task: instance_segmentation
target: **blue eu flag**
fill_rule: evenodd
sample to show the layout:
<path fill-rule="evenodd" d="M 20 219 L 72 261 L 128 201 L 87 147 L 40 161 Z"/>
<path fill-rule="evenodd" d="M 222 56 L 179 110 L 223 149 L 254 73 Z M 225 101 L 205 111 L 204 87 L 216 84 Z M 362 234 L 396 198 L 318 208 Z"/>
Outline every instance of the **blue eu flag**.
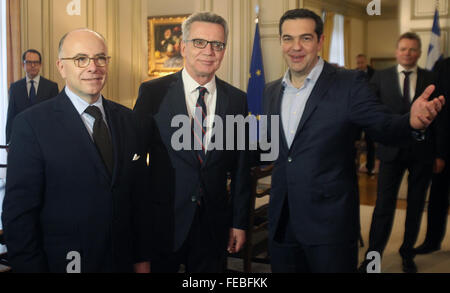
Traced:
<path fill-rule="evenodd" d="M 254 41 L 250 69 L 250 73 L 248 86 L 247 95 L 249 110 L 250 114 L 257 116 L 262 114 L 262 101 L 264 89 L 265 81 L 261 48 L 260 39 L 259 25 L 257 22 L 256 27 Z"/>

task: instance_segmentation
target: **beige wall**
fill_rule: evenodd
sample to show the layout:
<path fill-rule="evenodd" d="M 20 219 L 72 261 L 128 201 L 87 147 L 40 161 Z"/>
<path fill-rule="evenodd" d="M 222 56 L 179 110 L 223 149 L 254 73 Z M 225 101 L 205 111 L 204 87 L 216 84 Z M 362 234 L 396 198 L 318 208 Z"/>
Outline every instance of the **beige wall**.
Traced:
<path fill-rule="evenodd" d="M 104 95 L 129 107 L 134 105 L 140 83 L 148 78 L 147 41 L 147 18 L 151 16 L 160 16 L 189 14 L 195 11 L 213 11 L 223 16 L 230 23 L 230 36 L 225 57 L 221 68 L 218 72 L 219 77 L 244 90 L 247 88 L 248 76 L 255 25 L 254 21 L 255 17 L 254 7 L 259 4 L 261 8 L 260 15 L 260 27 L 266 82 L 280 78 L 287 69 L 281 54 L 278 33 L 278 22 L 280 17 L 286 10 L 301 7 L 309 8 L 319 13 L 324 9 L 341 13 L 350 18 L 351 36 L 350 60 L 346 60 L 349 68 L 355 68 L 355 58 L 357 54 L 364 53 L 371 57 L 380 57 L 391 56 L 399 28 L 396 20 L 375 17 L 369 18 L 365 13 L 365 9 L 351 4 L 344 4 L 339 0 L 318 1 L 308 0 L 131 0 L 81 0 L 81 16 L 68 16 L 65 9 L 71 0 L 22 0 L 22 49 L 35 48 L 42 51 L 44 60 L 42 74 L 57 81 L 62 88 L 63 84 L 55 65 L 58 42 L 62 35 L 69 30 L 81 27 L 88 27 L 98 31 L 106 37 L 112 58 L 109 80 L 104 91 Z"/>
<path fill-rule="evenodd" d="M 423 47 L 422 52 L 422 56 L 419 60 L 419 66 L 425 67 L 426 61 L 426 57 L 428 49 L 433 21 L 434 13 L 434 1 L 428 0 L 399 0 L 400 9 L 399 10 L 400 34 L 409 31 L 414 31 L 418 33 L 422 40 Z M 450 28 L 450 0 L 440 0 L 439 3 L 440 24 L 441 32 L 441 48 L 443 53 L 446 57 L 450 56 L 450 40 L 449 36 Z"/>
<path fill-rule="evenodd" d="M 382 19 L 378 20 L 372 20 L 368 22 L 367 27 L 367 52 L 369 60 L 372 58 L 390 58 L 395 57 L 395 52 L 397 39 L 399 35 L 399 23 L 397 19 L 389 20 L 385 20 Z"/>
<path fill-rule="evenodd" d="M 60 89 L 65 85 L 56 69 L 57 49 L 59 41 L 63 34 L 70 30 L 82 27 L 88 27 L 101 33 L 106 37 L 109 49 L 109 53 L 112 57 L 108 82 L 103 94 L 109 98 L 129 107 L 133 106 L 140 82 L 146 78 L 146 24 L 147 2 L 140 0 L 121 1 L 117 0 L 81 0 L 81 16 L 69 16 L 66 11 L 67 6 L 72 0 L 21 0 L 22 18 L 22 49 L 34 48 L 40 50 L 43 55 L 43 63 L 42 74 L 47 77 L 58 82 Z"/>

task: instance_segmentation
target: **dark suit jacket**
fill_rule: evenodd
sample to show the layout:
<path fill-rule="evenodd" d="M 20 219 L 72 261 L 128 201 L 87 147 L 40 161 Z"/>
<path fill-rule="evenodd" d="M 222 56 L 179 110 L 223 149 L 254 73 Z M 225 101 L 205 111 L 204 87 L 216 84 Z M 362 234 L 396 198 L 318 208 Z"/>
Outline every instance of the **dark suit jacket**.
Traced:
<path fill-rule="evenodd" d="M 148 259 L 148 246 L 144 241 L 149 235 L 147 226 L 144 192 L 138 185 L 145 167 L 145 156 L 138 152 L 138 143 L 131 110 L 105 99 L 103 103 L 113 143 L 115 163 L 113 175 L 110 177 L 94 144 L 82 120 L 72 103 L 63 91 L 56 98 L 40 104 L 18 115 L 15 122 L 8 157 L 7 183 L 2 216 L 9 260 L 15 272 L 65 272 L 69 261 L 65 259 L 69 252 L 74 251 L 81 253 L 81 272 L 102 272 L 131 271 L 135 261 Z M 133 156 L 137 153 L 141 159 L 133 161 Z"/>
<path fill-rule="evenodd" d="M 443 152 L 439 151 L 439 156 L 447 161 L 448 161 L 450 153 L 450 112 L 449 108 L 450 86 L 449 78 L 450 74 L 450 58 L 446 58 L 446 59 L 439 61 L 435 66 L 434 70 L 437 74 L 437 81 L 438 91 L 440 95 L 445 95 L 446 103 L 442 112 L 438 117 L 438 124 L 441 126 L 439 134 L 441 138 L 442 136 L 443 148 L 442 146 Z"/>
<path fill-rule="evenodd" d="M 151 189 L 152 203 L 151 209 L 155 225 L 152 235 L 156 242 L 154 243 L 155 253 L 162 252 L 173 252 L 179 249 L 188 234 L 197 205 L 191 198 L 198 190 L 199 184 L 202 184 L 205 193 L 203 201 L 214 239 L 214 243 L 207 243 L 203 245 L 214 245 L 219 252 L 224 252 L 227 244 L 230 228 L 247 229 L 248 219 L 248 210 L 250 195 L 250 177 L 247 153 L 243 151 L 224 151 L 216 150 L 208 151 L 206 160 L 201 167 L 194 152 L 190 150 L 175 151 L 171 145 L 172 136 L 180 127 L 171 127 L 172 118 L 177 115 L 188 115 L 181 72 L 143 83 L 140 88 L 138 99 L 134 110 L 142 124 L 142 137 L 146 138 L 145 149 L 150 153 L 150 162 L 148 180 Z M 216 113 L 224 122 L 224 144 L 229 139 L 225 135 L 226 128 L 225 115 L 241 115 L 245 117 L 248 113 L 245 93 L 216 78 L 217 90 L 217 98 Z M 228 173 L 231 177 L 231 198 L 227 190 L 227 183 Z"/>
<path fill-rule="evenodd" d="M 409 115 L 397 116 L 390 115 L 385 107 L 378 102 L 376 97 L 369 87 L 363 72 L 337 69 L 325 62 L 323 70 L 308 100 L 297 130 L 292 146 L 288 148 L 281 121 L 278 130 L 280 141 L 280 153 L 273 169 L 271 196 L 269 208 L 269 237 L 273 239 L 280 219 L 284 201 L 288 199 L 293 230 L 299 242 L 308 245 L 322 245 L 356 241 L 359 234 L 359 199 L 357 195 L 357 181 L 355 165 L 355 152 L 354 143 L 355 133 L 361 128 L 368 133 L 376 141 L 389 142 L 393 143 L 408 140 L 410 136 Z M 281 79 L 267 85 L 264 94 L 263 107 L 265 115 L 280 115 L 283 90 Z M 269 125 L 268 130 L 276 126 Z"/>
<path fill-rule="evenodd" d="M 376 72 L 370 82 L 371 86 L 374 90 L 382 103 L 388 107 L 393 114 L 404 114 L 410 110 L 405 109 L 403 102 L 403 96 L 400 88 L 398 79 L 397 66 Z M 410 153 L 411 157 L 423 162 L 432 163 L 433 159 L 438 156 L 442 149 L 442 142 L 440 141 L 438 123 L 434 123 L 427 129 L 424 141 L 417 141 L 403 148 L 405 150 Z M 416 89 L 414 99 L 417 99 L 430 84 L 435 84 L 435 78 L 432 72 L 418 68 Z M 395 160 L 399 155 L 402 148 L 380 144 L 377 150 L 377 155 L 379 159 L 387 162 Z"/>
<path fill-rule="evenodd" d="M 9 102 L 7 118 L 6 131 L 6 142 L 9 143 L 11 136 L 11 132 L 14 119 L 18 114 L 33 105 L 56 96 L 58 95 L 58 85 L 55 83 L 41 76 L 40 79 L 35 102 L 31 103 L 29 99 L 26 84 L 26 78 L 20 80 L 16 82 L 11 84 L 9 91 Z"/>
<path fill-rule="evenodd" d="M 372 78 L 375 72 L 375 71 L 371 66 L 367 66 L 367 70 L 366 74 L 369 80 Z"/>

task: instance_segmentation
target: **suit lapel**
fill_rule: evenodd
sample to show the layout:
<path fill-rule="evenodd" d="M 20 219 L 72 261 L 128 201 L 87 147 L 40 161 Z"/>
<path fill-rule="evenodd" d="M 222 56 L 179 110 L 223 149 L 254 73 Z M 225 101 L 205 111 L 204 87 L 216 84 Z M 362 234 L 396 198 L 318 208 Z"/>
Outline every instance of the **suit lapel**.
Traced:
<path fill-rule="evenodd" d="M 39 100 L 40 101 L 42 96 L 45 89 L 46 83 L 45 85 L 45 80 L 41 75 L 40 79 L 39 84 L 36 95 L 37 100 Z"/>
<path fill-rule="evenodd" d="M 305 109 L 302 116 L 297 129 L 291 148 L 294 144 L 303 128 L 305 124 L 313 113 L 321 101 L 323 96 L 325 95 L 332 84 L 334 75 L 336 73 L 336 69 L 332 67 L 332 66 L 325 62 L 323 70 L 312 91 L 305 106 Z"/>
<path fill-rule="evenodd" d="M 180 130 L 171 126 L 172 119 L 177 115 L 182 115 L 189 117 L 185 98 L 184 87 L 182 80 L 181 70 L 180 72 L 174 75 L 174 80 L 170 84 L 165 97 L 166 103 L 160 106 L 160 110 L 155 116 L 156 121 L 160 130 L 161 138 L 169 148 L 171 145 L 171 139 L 176 130 Z M 198 164 L 197 156 L 193 150 L 182 150 L 174 152 L 192 165 Z"/>
<path fill-rule="evenodd" d="M 224 138 L 223 142 L 225 145 L 226 139 L 226 117 L 229 104 L 229 98 L 225 83 L 216 77 L 216 83 L 217 93 L 216 104 L 215 115 L 220 117 L 224 123 L 223 122 L 224 130 L 223 134 Z M 215 157 L 221 154 L 216 150 L 207 151 L 206 160 L 202 167 L 204 167 L 211 162 L 213 162 Z M 212 141 L 215 137 L 210 137 Z"/>
<path fill-rule="evenodd" d="M 24 97 L 26 103 L 30 103 L 27 87 L 26 78 L 25 78 L 20 81 L 20 89 L 21 93 L 20 93 L 19 97 Z"/>
<path fill-rule="evenodd" d="M 423 71 L 422 69 L 418 68 L 417 73 L 417 81 L 415 90 L 415 94 L 413 100 L 413 102 L 418 98 L 425 89 L 425 80 L 424 76 Z"/>
<path fill-rule="evenodd" d="M 275 98 L 271 101 L 270 109 L 274 109 L 272 110 L 275 112 L 269 113 L 269 117 L 266 118 L 270 121 L 270 116 L 273 115 L 278 115 L 279 119 L 279 131 L 281 138 L 282 147 L 287 150 L 288 148 L 287 140 L 285 136 L 284 130 L 284 126 L 281 117 L 281 112 L 282 98 L 284 94 L 284 87 L 282 84 L 282 79 L 280 79 L 276 84 L 271 95 Z M 269 128 L 268 131 L 272 131 Z"/>
<path fill-rule="evenodd" d="M 103 104 L 107 118 L 109 129 L 111 136 L 111 140 L 113 147 L 114 161 L 114 165 L 111 184 L 115 184 L 118 174 L 118 172 L 121 168 L 122 161 L 121 160 L 120 155 L 122 152 L 122 143 L 123 141 L 120 133 L 124 133 L 120 127 L 122 126 L 119 119 L 120 119 L 116 106 L 112 103 L 105 99 L 103 99 Z"/>
<path fill-rule="evenodd" d="M 397 93 L 397 95 L 400 99 L 399 102 L 402 103 L 403 103 L 403 94 L 400 85 L 399 75 L 397 70 L 397 66 L 394 66 L 390 71 L 389 76 L 387 77 L 389 81 L 395 81 L 394 84 L 394 89 Z M 387 83 L 388 84 L 392 82 Z"/>
<path fill-rule="evenodd" d="M 58 100 L 55 106 L 55 112 L 63 127 L 67 136 L 68 136 L 75 141 L 73 143 L 79 146 L 82 154 L 90 157 L 91 161 L 103 176 L 109 181 L 110 177 L 96 147 L 89 134 L 79 114 L 76 110 L 72 103 L 63 90 L 57 98 Z"/>

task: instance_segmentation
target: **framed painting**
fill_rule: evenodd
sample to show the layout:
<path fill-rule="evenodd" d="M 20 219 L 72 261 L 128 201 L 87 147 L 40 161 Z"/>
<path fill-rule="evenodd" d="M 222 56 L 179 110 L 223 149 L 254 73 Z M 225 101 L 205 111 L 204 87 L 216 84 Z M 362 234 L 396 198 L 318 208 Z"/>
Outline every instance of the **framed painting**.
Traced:
<path fill-rule="evenodd" d="M 148 51 L 149 68 L 148 75 L 152 77 L 159 77 L 180 71 L 183 66 L 184 61 L 180 51 L 180 45 L 182 38 L 181 24 L 188 16 L 187 14 L 182 16 L 174 16 L 152 17 L 148 18 Z"/>

